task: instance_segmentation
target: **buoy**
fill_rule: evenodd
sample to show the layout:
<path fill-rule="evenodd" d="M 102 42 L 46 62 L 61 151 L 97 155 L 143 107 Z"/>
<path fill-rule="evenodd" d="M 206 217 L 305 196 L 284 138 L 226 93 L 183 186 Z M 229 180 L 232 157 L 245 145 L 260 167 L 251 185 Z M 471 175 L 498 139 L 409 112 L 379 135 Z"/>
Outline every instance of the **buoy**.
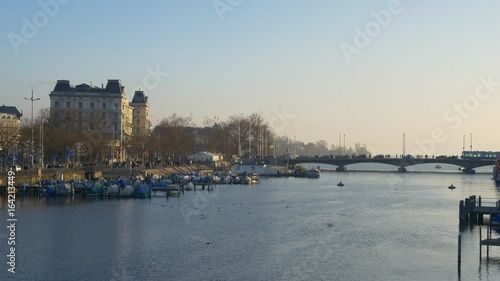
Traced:
<path fill-rule="evenodd" d="M 455 189 L 456 187 L 452 184 L 447 188 L 451 189 Z"/>
<path fill-rule="evenodd" d="M 336 185 L 339 186 L 344 186 L 344 185 L 341 181 Z"/>

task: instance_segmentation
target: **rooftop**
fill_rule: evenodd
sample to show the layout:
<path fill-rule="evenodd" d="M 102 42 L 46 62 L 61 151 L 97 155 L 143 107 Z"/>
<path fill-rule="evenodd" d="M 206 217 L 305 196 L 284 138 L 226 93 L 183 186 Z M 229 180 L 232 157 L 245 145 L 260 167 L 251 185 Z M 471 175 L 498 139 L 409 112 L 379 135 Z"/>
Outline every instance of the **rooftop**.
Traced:
<path fill-rule="evenodd" d="M 14 115 L 19 118 L 22 117 L 22 112 L 21 114 L 15 106 L 7 106 L 3 105 L 1 106 L 0 107 L 0 113 L 10 114 Z"/>
<path fill-rule="evenodd" d="M 89 85 L 85 83 L 79 84 L 74 87 L 70 85 L 70 80 L 58 80 L 52 92 L 79 92 L 77 93 L 86 92 L 94 92 L 111 93 L 124 94 L 124 87 L 119 79 L 109 79 L 105 88 L 103 83 L 101 87 Z"/>

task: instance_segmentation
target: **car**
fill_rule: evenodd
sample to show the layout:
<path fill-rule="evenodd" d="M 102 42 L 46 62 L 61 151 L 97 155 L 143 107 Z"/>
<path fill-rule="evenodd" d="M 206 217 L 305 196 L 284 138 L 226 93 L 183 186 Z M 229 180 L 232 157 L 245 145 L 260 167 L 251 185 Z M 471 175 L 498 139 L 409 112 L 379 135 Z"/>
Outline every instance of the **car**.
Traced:
<path fill-rule="evenodd" d="M 20 165 L 12 165 L 8 167 L 10 168 L 9 169 L 12 171 L 17 171 L 15 172 L 20 171 L 22 170 L 22 169 Z"/>

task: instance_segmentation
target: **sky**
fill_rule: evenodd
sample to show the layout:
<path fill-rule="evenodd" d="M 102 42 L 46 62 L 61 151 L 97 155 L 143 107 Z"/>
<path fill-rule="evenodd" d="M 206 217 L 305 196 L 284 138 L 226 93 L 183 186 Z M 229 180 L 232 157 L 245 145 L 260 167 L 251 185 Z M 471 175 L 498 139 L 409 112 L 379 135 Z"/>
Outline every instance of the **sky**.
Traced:
<path fill-rule="evenodd" d="M 348 147 L 360 142 L 374 154 L 405 154 L 460 155 L 464 145 L 469 150 L 472 141 L 473 150 L 500 151 L 500 131 L 496 122 L 500 100 L 500 38 L 498 34 L 500 2 L 492 1 L 373 0 L 369 1 L 297 0 L 204 0 L 194 1 L 152 0 L 140 1 L 118 0 L 51 0 L 29 1 L 6 0 L 0 2 L 1 104 L 15 106 L 24 112 L 24 118 L 30 118 L 31 102 L 23 99 L 33 94 L 42 99 L 34 103 L 34 112 L 49 107 L 49 95 L 57 80 L 66 79 L 73 85 L 84 83 L 97 85 L 106 84 L 107 79 L 121 79 L 130 100 L 135 90 L 143 89 L 149 97 L 153 125 L 173 113 L 192 117 L 196 125 L 202 125 L 205 118 L 224 120 L 231 115 L 261 113 L 278 134 L 306 142 L 322 140 L 338 146 L 339 134 Z"/>

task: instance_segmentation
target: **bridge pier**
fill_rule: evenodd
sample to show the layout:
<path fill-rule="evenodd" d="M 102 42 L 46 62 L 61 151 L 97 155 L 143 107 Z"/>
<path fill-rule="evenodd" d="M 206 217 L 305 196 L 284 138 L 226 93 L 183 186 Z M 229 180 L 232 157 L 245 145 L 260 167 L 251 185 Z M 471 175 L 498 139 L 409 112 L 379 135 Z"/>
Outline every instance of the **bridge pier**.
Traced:
<path fill-rule="evenodd" d="M 344 166 L 340 166 L 336 168 L 336 171 L 339 172 L 345 172 L 346 171 L 346 167 Z"/>
<path fill-rule="evenodd" d="M 406 168 L 404 167 L 399 167 L 398 170 L 398 172 L 406 172 Z"/>
<path fill-rule="evenodd" d="M 475 170 L 471 168 L 464 168 L 463 171 L 463 173 L 468 174 L 475 174 Z"/>

